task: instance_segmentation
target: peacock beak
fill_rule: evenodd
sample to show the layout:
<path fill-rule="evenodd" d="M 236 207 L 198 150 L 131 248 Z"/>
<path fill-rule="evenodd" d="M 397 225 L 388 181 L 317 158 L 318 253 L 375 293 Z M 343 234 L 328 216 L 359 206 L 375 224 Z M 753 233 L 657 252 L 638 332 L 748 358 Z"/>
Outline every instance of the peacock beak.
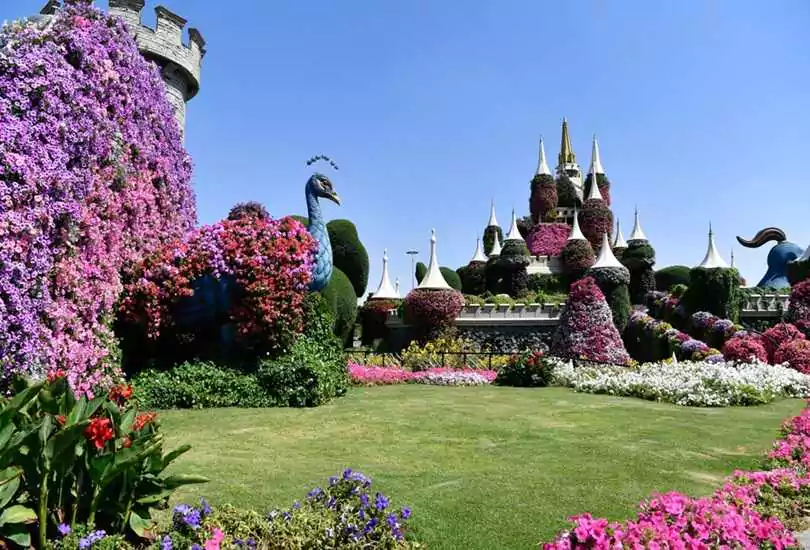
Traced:
<path fill-rule="evenodd" d="M 332 192 L 328 194 L 326 198 L 327 198 L 332 201 L 338 205 L 341 205 L 341 200 L 337 193 L 336 192 Z"/>

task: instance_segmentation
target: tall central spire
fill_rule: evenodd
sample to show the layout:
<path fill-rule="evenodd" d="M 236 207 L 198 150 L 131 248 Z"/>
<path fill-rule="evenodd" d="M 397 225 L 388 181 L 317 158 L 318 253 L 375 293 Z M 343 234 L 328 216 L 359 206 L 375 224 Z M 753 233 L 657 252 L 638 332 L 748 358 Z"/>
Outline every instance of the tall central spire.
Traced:
<path fill-rule="evenodd" d="M 576 158 L 571 144 L 567 121 L 564 117 L 562 125 L 562 131 L 560 152 L 558 158 L 558 163 L 561 167 L 567 164 L 572 164 L 576 163 Z"/>
<path fill-rule="evenodd" d="M 539 145 L 539 152 L 538 165 L 536 171 L 536 175 L 551 175 L 551 172 L 549 168 L 546 160 L 546 156 L 544 146 L 543 138 L 541 135 Z"/>

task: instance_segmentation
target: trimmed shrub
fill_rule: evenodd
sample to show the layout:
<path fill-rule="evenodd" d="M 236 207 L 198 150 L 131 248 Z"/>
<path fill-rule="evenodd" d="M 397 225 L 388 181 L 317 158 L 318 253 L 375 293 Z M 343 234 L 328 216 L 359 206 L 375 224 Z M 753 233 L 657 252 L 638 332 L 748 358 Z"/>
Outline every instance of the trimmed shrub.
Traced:
<path fill-rule="evenodd" d="M 581 280 L 573 283 L 559 322 L 552 339 L 551 349 L 553 354 L 564 357 L 620 364 L 627 364 L 630 360 L 618 331 L 612 320 L 612 315 L 604 296 L 593 278 L 586 277 Z"/>
<path fill-rule="evenodd" d="M 460 277 L 456 271 L 450 268 L 446 267 L 440 267 L 440 271 L 445 280 L 449 286 L 453 289 L 458 291 L 462 291 L 462 282 Z"/>
<path fill-rule="evenodd" d="M 254 201 L 248 201 L 250 202 L 239 203 L 232 207 L 228 215 L 228 220 L 238 220 L 246 218 L 249 218 L 265 220 L 271 218 L 265 207 L 261 203 Z"/>
<path fill-rule="evenodd" d="M 588 276 L 593 277 L 600 289 L 603 293 L 611 311 L 613 322 L 620 334 L 625 330 L 630 313 L 630 299 L 628 291 L 628 286 L 630 282 L 630 273 L 626 268 L 612 267 L 602 267 L 600 268 L 593 268 L 588 271 Z"/>
<path fill-rule="evenodd" d="M 709 269 L 697 267 L 690 270 L 690 284 L 682 300 L 688 316 L 697 311 L 707 311 L 721 318 L 725 318 L 734 322 L 738 321 L 742 298 L 739 283 L 739 274 L 737 270 L 732 268 L 715 268 Z"/>
<path fill-rule="evenodd" d="M 562 251 L 570 234 L 571 227 L 564 223 L 540 223 L 535 226 L 526 240 L 529 251 L 533 255 L 554 256 L 558 256 Z"/>
<path fill-rule="evenodd" d="M 0 28 L 0 43 L 3 51 L 0 66 L 0 245 L 0 349 L 5 379 L 16 373 L 38 376 L 64 369 L 71 387 L 81 394 L 109 385 L 121 375 L 115 363 L 111 323 L 121 286 L 121 275 L 135 261 L 159 247 L 163 241 L 175 241 L 196 225 L 195 198 L 190 182 L 192 168 L 157 68 L 141 56 L 137 46 L 121 20 L 108 16 L 85 2 L 73 1 L 57 11 L 49 21 L 22 21 Z"/>
<path fill-rule="evenodd" d="M 762 337 L 762 341 L 768 353 L 769 362 L 773 364 L 780 362 L 775 360 L 775 354 L 777 350 L 782 344 L 796 340 L 802 340 L 806 339 L 805 335 L 793 324 L 784 322 L 773 326 L 764 331 Z"/>
<path fill-rule="evenodd" d="M 810 341 L 803 339 L 795 339 L 797 340 L 788 341 L 782 344 L 775 352 L 774 359 L 777 364 L 788 363 L 790 367 L 798 371 L 806 374 L 810 374 Z"/>
<path fill-rule="evenodd" d="M 536 224 L 543 222 L 551 221 L 556 218 L 556 210 L 558 203 L 557 184 L 551 175 L 538 175 L 533 176 L 530 186 L 530 198 L 529 202 L 532 223 Z"/>
<path fill-rule="evenodd" d="M 504 277 L 503 269 L 500 264 L 497 257 L 490 257 L 485 266 L 485 277 L 486 291 L 493 295 L 502 294 L 502 281 Z"/>
<path fill-rule="evenodd" d="M 632 304 L 644 304 L 647 294 L 656 289 L 655 275 L 653 268 L 655 261 L 655 251 L 651 245 L 643 241 L 633 241 L 623 253 L 621 261 L 630 271 L 630 299 Z"/>
<path fill-rule="evenodd" d="M 420 283 L 427 273 L 427 266 L 421 262 L 417 262 L 415 266 L 415 276 L 418 284 Z"/>
<path fill-rule="evenodd" d="M 723 355 L 727 361 L 752 362 L 755 360 L 768 363 L 768 353 L 763 343 L 762 338 L 756 335 L 745 335 L 733 337 L 726 342 L 722 349 Z"/>
<path fill-rule="evenodd" d="M 369 346 L 373 344 L 375 340 L 385 338 L 388 332 L 386 325 L 387 316 L 389 311 L 398 309 L 399 301 L 374 299 L 366 301 L 362 307 L 360 313 L 362 324 L 362 341 L 363 345 Z"/>
<path fill-rule="evenodd" d="M 530 253 L 524 241 L 520 240 L 507 240 L 503 245 L 500 257 L 500 261 L 509 263 L 511 265 L 528 265 L 530 258 Z"/>
<path fill-rule="evenodd" d="M 680 284 L 687 286 L 690 284 L 690 275 L 691 267 L 680 265 L 676 265 L 663 268 L 655 272 L 655 276 L 656 290 L 663 291 L 668 291 L 674 286 Z"/>
<path fill-rule="evenodd" d="M 572 181 L 567 176 L 563 175 L 556 180 L 557 194 L 557 207 L 572 208 L 576 206 L 578 202 L 576 189 Z"/>
<path fill-rule="evenodd" d="M 586 199 L 579 213 L 579 222 L 582 233 L 591 244 L 593 250 L 597 250 L 601 247 L 605 233 L 610 237 L 613 226 L 613 215 L 611 211 L 604 201 L 597 199 Z"/>
<path fill-rule="evenodd" d="M 555 275 L 541 274 L 535 273 L 529 276 L 528 287 L 529 291 L 534 292 L 547 294 L 566 293 L 568 290 L 567 286 L 560 276 Z"/>
<path fill-rule="evenodd" d="M 480 262 L 475 262 L 462 267 L 457 270 L 462 286 L 462 293 L 469 295 L 483 295 L 486 291 L 486 263 Z"/>
<path fill-rule="evenodd" d="M 368 285 L 369 269 L 369 259 L 368 254 L 358 235 L 356 227 L 351 221 L 338 219 L 327 222 L 327 228 L 333 253 L 334 266 L 342 271 L 350 280 L 357 298 L 362 297 L 365 293 Z"/>
<path fill-rule="evenodd" d="M 484 231 L 483 236 L 484 251 L 487 256 L 491 254 L 495 239 L 496 234 L 499 242 L 503 243 L 503 233 L 502 229 L 498 226 L 487 226 Z"/>
<path fill-rule="evenodd" d="M 414 327 L 419 340 L 424 341 L 442 329 L 450 326 L 461 311 L 464 304 L 463 294 L 455 290 L 433 289 L 414 289 L 405 298 L 404 305 L 405 319 L 408 324 Z"/>
<path fill-rule="evenodd" d="M 506 365 L 500 369 L 493 384 L 497 385 L 519 387 L 545 387 L 550 384 L 553 374 L 554 364 L 546 359 L 541 351 L 526 350 L 520 353 L 512 355 Z"/>
<path fill-rule="evenodd" d="M 357 301 L 355 290 L 347 276 L 339 268 L 334 268 L 328 285 L 321 292 L 333 320 L 333 334 L 337 336 L 341 343 L 347 345 L 351 337 L 357 316 Z"/>
<path fill-rule="evenodd" d="M 804 280 L 791 287 L 789 307 L 785 318 L 796 325 L 805 335 L 810 336 L 810 280 Z"/>
<path fill-rule="evenodd" d="M 606 204 L 609 206 L 611 205 L 610 182 L 605 174 L 597 174 L 597 184 L 601 195 Z M 588 173 L 583 184 L 584 197 L 588 197 L 590 194 L 590 188 L 592 180 L 592 174 Z"/>
<path fill-rule="evenodd" d="M 588 241 L 584 240 L 567 241 L 567 242 L 560 255 L 563 266 L 563 270 L 568 280 L 569 284 L 581 278 L 585 273 L 595 262 L 595 257 L 593 249 Z"/>

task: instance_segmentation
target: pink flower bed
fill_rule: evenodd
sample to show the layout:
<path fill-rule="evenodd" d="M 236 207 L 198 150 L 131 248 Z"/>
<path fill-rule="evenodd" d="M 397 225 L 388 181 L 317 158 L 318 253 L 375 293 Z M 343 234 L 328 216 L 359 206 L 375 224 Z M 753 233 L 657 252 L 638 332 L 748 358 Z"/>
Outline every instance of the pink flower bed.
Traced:
<path fill-rule="evenodd" d="M 783 429 L 784 437 L 776 441 L 773 449 L 768 455 L 770 470 L 753 472 L 737 471 L 711 497 L 695 498 L 674 492 L 654 496 L 642 504 L 636 519 L 623 522 L 610 522 L 586 513 L 571 518 L 573 526 L 554 541 L 543 545 L 546 550 L 637 548 L 680 549 L 741 548 L 793 548 L 798 543 L 783 521 L 796 520 L 804 515 L 802 504 L 810 495 L 810 424 L 810 403 L 801 414 L 786 422 Z"/>
<path fill-rule="evenodd" d="M 540 223 L 535 226 L 527 239 L 527 244 L 531 254 L 535 255 L 556 256 L 560 255 L 565 246 L 570 233 L 571 228 L 565 223 Z"/>
<path fill-rule="evenodd" d="M 456 374 L 467 375 L 477 375 L 491 383 L 497 376 L 497 372 L 492 370 L 467 369 L 435 368 L 414 372 L 397 367 L 371 367 L 349 362 L 348 370 L 351 381 L 355 384 L 365 386 L 386 385 L 422 382 L 439 377 L 449 380 L 451 376 Z"/>

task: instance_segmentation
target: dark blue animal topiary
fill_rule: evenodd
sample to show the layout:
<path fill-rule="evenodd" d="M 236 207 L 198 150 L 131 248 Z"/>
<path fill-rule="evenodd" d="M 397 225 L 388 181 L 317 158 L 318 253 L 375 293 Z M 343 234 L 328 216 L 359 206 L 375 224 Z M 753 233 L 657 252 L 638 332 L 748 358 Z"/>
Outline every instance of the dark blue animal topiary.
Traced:
<path fill-rule="evenodd" d="M 789 263 L 794 261 L 804 253 L 803 249 L 794 243 L 787 241 L 784 231 L 774 227 L 769 227 L 759 231 L 750 241 L 737 236 L 737 241 L 746 248 L 758 248 L 770 241 L 778 242 L 770 251 L 767 258 L 768 269 L 766 273 L 756 286 L 763 288 L 789 288 L 790 284 L 787 274 Z"/>

